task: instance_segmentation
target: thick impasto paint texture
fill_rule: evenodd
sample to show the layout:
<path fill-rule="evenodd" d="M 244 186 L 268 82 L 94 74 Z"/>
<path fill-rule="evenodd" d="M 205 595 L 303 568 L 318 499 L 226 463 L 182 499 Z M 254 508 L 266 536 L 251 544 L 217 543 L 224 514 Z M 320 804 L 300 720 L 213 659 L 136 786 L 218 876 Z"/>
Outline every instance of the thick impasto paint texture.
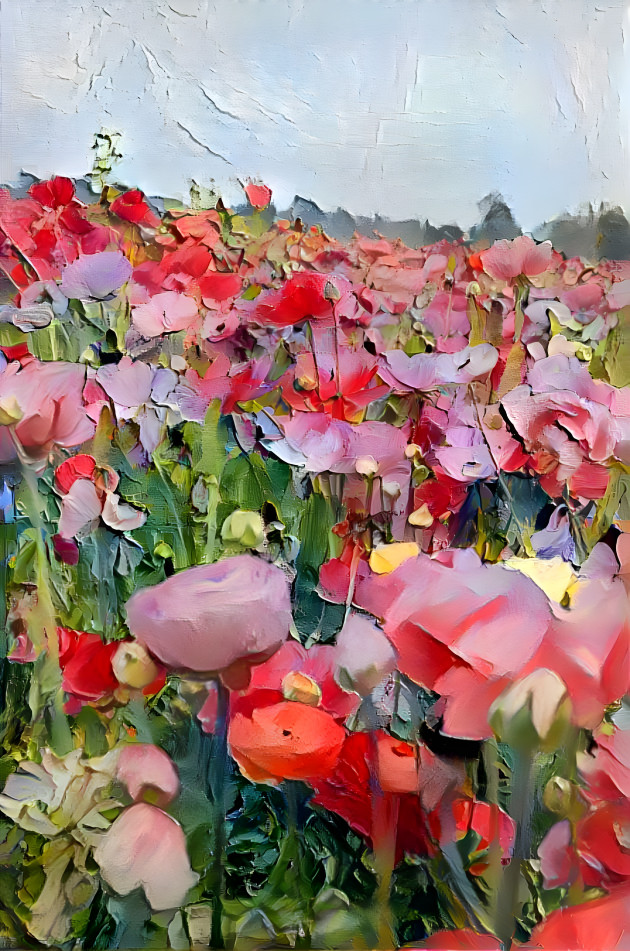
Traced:
<path fill-rule="evenodd" d="M 298 220 L 273 220 L 270 189 L 258 181 L 244 185 L 248 209 L 237 215 L 216 198 L 190 209 L 170 202 L 158 213 L 140 191 L 106 187 L 91 205 L 81 200 L 69 178 L 36 182 L 25 195 L 0 194 L 0 264 L 4 277 L 0 324 L 1 583 L 5 626 L 0 673 L 0 946 L 10 948 L 112 949 L 117 948 L 468 948 L 629 949 L 630 909 L 630 262 L 569 257 L 527 236 L 493 242 L 457 240 L 416 248 L 374 234 L 340 242 Z"/>

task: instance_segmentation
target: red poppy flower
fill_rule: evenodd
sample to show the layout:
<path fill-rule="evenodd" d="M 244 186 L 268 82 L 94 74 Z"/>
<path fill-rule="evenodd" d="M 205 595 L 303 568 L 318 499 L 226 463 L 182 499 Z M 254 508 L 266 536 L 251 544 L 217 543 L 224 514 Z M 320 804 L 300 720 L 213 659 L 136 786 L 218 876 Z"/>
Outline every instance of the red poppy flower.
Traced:
<path fill-rule="evenodd" d="M 492 842 L 497 838 L 502 854 L 503 863 L 508 862 L 514 842 L 516 830 L 516 824 L 507 814 L 496 805 L 474 799 L 461 799 L 455 800 L 453 810 L 458 838 L 464 838 L 469 831 L 475 832 L 479 837 L 479 842 L 475 850 L 476 853 L 482 853 L 488 850 Z M 472 875 L 482 875 L 486 870 L 489 864 L 485 861 L 477 861 L 471 865 L 469 870 Z"/>
<path fill-rule="evenodd" d="M 343 818 L 353 830 L 364 836 L 371 846 L 387 845 L 387 839 L 395 838 L 395 862 L 400 861 L 405 853 L 416 854 L 429 854 L 434 850 L 427 827 L 426 816 L 422 808 L 420 797 L 415 793 L 386 791 L 379 785 L 374 736 L 367 733 L 352 733 L 347 736 L 337 762 L 328 775 L 312 780 L 316 792 L 313 801 Z M 396 746 L 400 742 L 388 737 Z"/>
<path fill-rule="evenodd" d="M 299 323 L 305 320 L 333 319 L 333 304 L 347 291 L 351 288 L 347 280 L 336 275 L 330 275 L 311 272 L 300 272 L 295 274 L 277 290 L 272 290 L 263 295 L 253 313 L 253 319 L 260 324 L 283 327 Z"/>
<path fill-rule="evenodd" d="M 143 224 L 149 227 L 158 227 L 160 222 L 158 218 L 154 215 L 145 199 L 144 195 L 139 189 L 133 189 L 118 195 L 110 205 L 110 210 L 119 217 L 124 220 L 136 224 Z"/>
<path fill-rule="evenodd" d="M 110 643 L 104 643 L 99 635 L 59 627 L 57 631 L 59 640 L 59 664 L 63 673 L 62 686 L 70 698 L 66 706 L 66 713 L 77 713 L 83 704 L 96 702 L 112 695 L 121 684 L 114 671 L 113 660 L 124 641 L 114 641 Z M 157 665 L 158 674 L 154 681 L 143 688 L 142 692 L 146 695 L 154 694 L 163 687 L 165 680 L 165 670 L 161 665 Z"/>
<path fill-rule="evenodd" d="M 206 299 L 213 301 L 224 301 L 239 294 L 242 288 L 242 278 L 237 274 L 229 272 L 225 273 L 217 272 L 208 272 L 200 279 L 200 285 L 201 295 L 205 303 Z"/>
<path fill-rule="evenodd" d="M 76 700 L 87 702 L 100 700 L 112 693 L 119 686 L 112 667 L 112 658 L 118 647 L 117 641 L 106 645 L 99 635 L 74 631 L 64 628 L 59 628 L 59 660 L 63 675 L 62 688 Z"/>
<path fill-rule="evenodd" d="M 36 183 L 29 188 L 29 194 L 44 206 L 50 208 L 55 209 L 69 205 L 73 198 L 75 193 L 73 182 L 70 179 L 62 177 L 53 177 L 52 179 Z"/>
<path fill-rule="evenodd" d="M 55 484 L 57 488 L 61 493 L 66 494 L 78 479 L 92 479 L 96 465 L 95 459 L 91 456 L 87 454 L 78 454 L 67 459 L 56 468 L 55 473 Z"/>

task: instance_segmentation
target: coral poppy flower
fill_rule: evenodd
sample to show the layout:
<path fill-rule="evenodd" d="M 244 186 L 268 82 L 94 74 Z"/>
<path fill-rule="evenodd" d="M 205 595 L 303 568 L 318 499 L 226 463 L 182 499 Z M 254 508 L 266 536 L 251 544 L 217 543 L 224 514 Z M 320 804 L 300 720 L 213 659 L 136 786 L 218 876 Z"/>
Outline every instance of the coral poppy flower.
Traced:
<path fill-rule="evenodd" d="M 540 924 L 535 927 L 530 939 L 523 947 L 531 949 L 549 949 L 549 951 L 561 951 L 561 949 L 583 949 L 583 951 L 630 951 L 630 887 L 615 889 L 612 894 L 596 900 L 586 902 L 575 907 L 563 908 L 553 912 Z"/>
<path fill-rule="evenodd" d="M 245 192 L 248 200 L 254 209 L 261 210 L 267 207 L 271 201 L 272 193 L 270 188 L 263 184 L 251 182 L 245 186 Z"/>
<path fill-rule="evenodd" d="M 267 706 L 253 708 L 249 716 L 238 713 L 230 719 L 228 739 L 232 754 L 246 776 L 256 782 L 276 783 L 284 779 L 308 780 L 327 775 L 333 768 L 340 754 L 345 737 L 345 730 L 324 710 L 299 702 L 283 701 Z"/>

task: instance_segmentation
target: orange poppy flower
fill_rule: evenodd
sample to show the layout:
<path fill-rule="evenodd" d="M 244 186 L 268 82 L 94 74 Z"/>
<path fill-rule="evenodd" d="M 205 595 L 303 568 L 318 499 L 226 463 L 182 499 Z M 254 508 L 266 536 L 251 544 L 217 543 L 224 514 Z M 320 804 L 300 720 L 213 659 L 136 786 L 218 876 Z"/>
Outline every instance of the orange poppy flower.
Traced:
<path fill-rule="evenodd" d="M 328 774 L 336 764 L 345 738 L 345 730 L 326 712 L 316 707 L 292 701 L 283 701 L 272 705 L 254 708 L 249 715 L 237 713 L 230 722 L 228 738 L 232 754 L 244 774 L 254 782 L 276 783 L 283 779 L 308 780 Z"/>

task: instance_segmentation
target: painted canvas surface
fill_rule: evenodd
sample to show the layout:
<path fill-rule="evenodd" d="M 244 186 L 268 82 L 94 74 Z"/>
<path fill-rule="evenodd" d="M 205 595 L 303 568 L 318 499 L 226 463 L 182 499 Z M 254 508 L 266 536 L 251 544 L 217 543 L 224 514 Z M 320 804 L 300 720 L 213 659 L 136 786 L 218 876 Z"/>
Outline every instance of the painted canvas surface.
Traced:
<path fill-rule="evenodd" d="M 627 12 L 623 3 L 527 2 L 240 3 L 27 0 L 2 4 L 2 178 L 0 204 L 0 947 L 10 949 L 391 949 L 630 949 L 630 267 Z"/>

